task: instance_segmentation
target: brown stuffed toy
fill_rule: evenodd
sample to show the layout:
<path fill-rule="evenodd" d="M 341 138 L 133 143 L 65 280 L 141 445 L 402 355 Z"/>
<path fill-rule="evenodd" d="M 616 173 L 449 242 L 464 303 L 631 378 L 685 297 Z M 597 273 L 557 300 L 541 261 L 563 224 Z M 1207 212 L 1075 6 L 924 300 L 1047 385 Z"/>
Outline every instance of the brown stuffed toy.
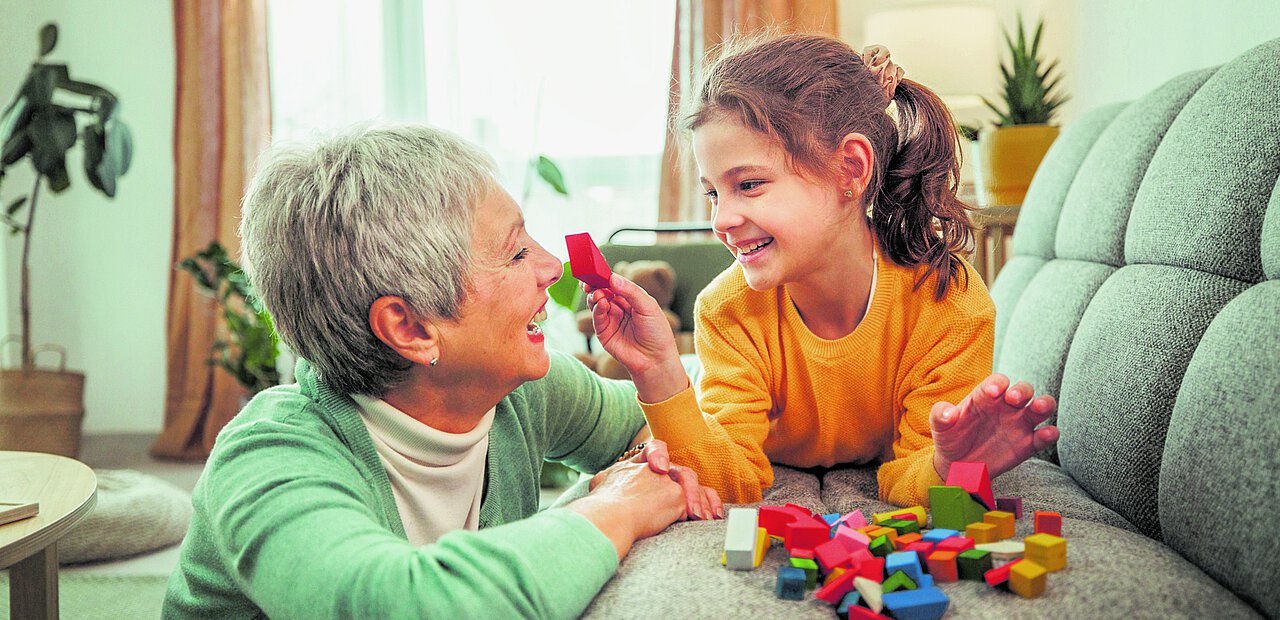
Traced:
<path fill-rule="evenodd" d="M 681 325 L 680 317 L 670 309 L 673 301 L 675 288 L 675 271 L 667 261 L 642 260 L 630 262 L 621 261 L 612 266 L 612 271 L 634 282 L 652 296 L 664 310 L 674 333 L 679 334 Z M 605 351 L 594 353 L 579 353 L 578 357 L 586 365 L 602 376 L 617 379 L 630 379 L 629 373 L 625 367 Z M 591 312 L 588 308 L 577 313 L 579 329 L 589 341 L 595 334 L 594 327 L 591 316 Z"/>

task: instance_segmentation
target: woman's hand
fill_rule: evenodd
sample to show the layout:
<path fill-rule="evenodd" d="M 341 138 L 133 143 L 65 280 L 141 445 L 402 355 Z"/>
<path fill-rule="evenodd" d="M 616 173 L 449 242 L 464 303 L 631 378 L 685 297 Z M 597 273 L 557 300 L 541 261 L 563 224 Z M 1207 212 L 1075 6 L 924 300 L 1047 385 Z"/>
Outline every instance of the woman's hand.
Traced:
<path fill-rule="evenodd" d="M 1034 398 L 1034 389 L 1024 381 L 1010 387 L 1008 378 L 1000 374 L 993 374 L 977 386 L 959 405 L 943 402 L 935 404 L 929 417 L 935 445 L 934 467 L 944 480 L 953 461 L 985 462 L 991 478 L 1009 470 L 1036 453 L 1051 446 L 1057 441 L 1059 434 L 1056 426 L 1037 427 L 1056 412 L 1056 400 L 1046 394 Z"/>
<path fill-rule="evenodd" d="M 666 400 L 689 386 L 688 379 L 680 363 L 673 333 L 663 310 L 651 296 L 636 284 L 615 273 L 611 277 L 609 289 L 596 289 L 584 283 L 582 289 L 586 292 L 596 334 L 605 350 L 628 369 L 636 386 L 639 398 L 644 402 L 655 403 Z"/>
<path fill-rule="evenodd" d="M 663 441 L 654 439 L 647 442 L 642 452 L 626 461 L 632 463 L 646 463 L 652 471 L 658 474 L 667 475 L 680 485 L 685 501 L 685 512 L 679 519 L 695 519 L 699 520 L 723 518 L 725 515 L 722 501 L 714 489 L 700 485 L 696 472 L 686 467 L 671 465 L 667 445 Z M 598 484 L 608 477 L 613 466 L 596 474 L 589 483 L 589 488 L 594 490 Z"/>

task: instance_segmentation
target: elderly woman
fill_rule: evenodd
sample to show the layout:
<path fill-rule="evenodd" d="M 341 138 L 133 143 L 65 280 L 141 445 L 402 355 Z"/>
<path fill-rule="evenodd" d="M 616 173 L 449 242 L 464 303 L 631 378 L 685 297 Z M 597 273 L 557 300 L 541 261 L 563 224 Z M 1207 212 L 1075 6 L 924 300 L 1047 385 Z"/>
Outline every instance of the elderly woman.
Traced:
<path fill-rule="evenodd" d="M 432 127 L 356 129 L 315 146 L 280 150 L 263 163 L 245 199 L 241 235 L 250 275 L 282 338 L 299 356 L 297 383 L 259 393 L 221 433 L 194 494 L 195 515 L 165 600 L 165 617 L 572 617 L 582 612 L 636 540 L 657 533 L 679 519 L 722 517 L 721 501 L 688 470 L 672 465 L 661 441 L 636 449 L 648 435 L 637 399 L 656 403 L 686 385 L 669 338 L 644 338 L 667 324 L 655 302 L 631 283 L 618 279 L 611 294 L 632 309 L 631 338 L 615 338 L 612 349 L 632 372 L 635 384 L 601 379 L 568 355 L 547 352 L 537 322 L 545 316 L 546 290 L 562 273 L 561 263 L 527 235 L 519 206 L 496 184 L 494 163 L 475 147 Z M 538 480 L 544 459 L 597 473 L 588 495 L 563 507 L 538 512 Z"/>

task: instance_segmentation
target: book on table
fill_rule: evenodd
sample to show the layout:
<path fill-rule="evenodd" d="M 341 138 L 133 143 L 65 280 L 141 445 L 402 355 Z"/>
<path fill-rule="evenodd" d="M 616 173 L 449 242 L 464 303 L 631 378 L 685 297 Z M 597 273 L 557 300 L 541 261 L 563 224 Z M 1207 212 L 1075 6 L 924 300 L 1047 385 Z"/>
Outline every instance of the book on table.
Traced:
<path fill-rule="evenodd" d="M 0 500 L 0 525 L 36 516 L 39 512 L 39 506 L 37 502 L 17 501 L 12 501 Z"/>

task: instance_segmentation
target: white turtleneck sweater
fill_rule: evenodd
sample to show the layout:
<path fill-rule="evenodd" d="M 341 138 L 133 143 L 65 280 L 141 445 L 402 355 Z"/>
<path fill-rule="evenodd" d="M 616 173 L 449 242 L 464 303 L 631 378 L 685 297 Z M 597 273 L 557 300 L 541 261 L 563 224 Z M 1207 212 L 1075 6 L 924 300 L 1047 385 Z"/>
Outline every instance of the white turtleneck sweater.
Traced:
<path fill-rule="evenodd" d="M 420 422 L 382 400 L 361 394 L 352 394 L 390 480 L 395 501 L 409 541 L 416 545 L 430 544 L 447 532 L 462 529 L 478 531 L 489 435 L 495 412 L 492 408 L 472 431 L 460 434 L 446 433 Z"/>

